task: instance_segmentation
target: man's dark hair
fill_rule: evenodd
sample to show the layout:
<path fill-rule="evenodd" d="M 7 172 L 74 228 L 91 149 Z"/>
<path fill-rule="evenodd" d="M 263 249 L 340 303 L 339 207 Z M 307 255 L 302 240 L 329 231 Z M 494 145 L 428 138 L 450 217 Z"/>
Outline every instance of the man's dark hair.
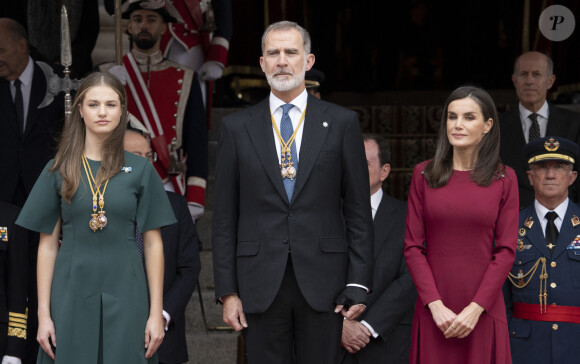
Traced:
<path fill-rule="evenodd" d="M 378 146 L 379 161 L 381 166 L 387 164 L 391 164 L 391 154 L 390 145 L 386 139 L 382 136 L 377 134 L 363 134 L 363 139 L 365 142 L 371 140 L 375 141 Z"/>

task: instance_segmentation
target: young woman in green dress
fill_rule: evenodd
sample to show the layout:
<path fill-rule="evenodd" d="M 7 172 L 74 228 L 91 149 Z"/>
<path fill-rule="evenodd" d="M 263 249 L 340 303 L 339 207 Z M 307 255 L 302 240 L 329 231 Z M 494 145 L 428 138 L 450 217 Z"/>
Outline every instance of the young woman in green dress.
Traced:
<path fill-rule="evenodd" d="M 40 232 L 38 256 L 38 330 L 37 339 L 40 344 L 38 363 L 157 363 L 155 352 L 164 338 L 164 324 L 162 298 L 164 262 L 160 227 L 173 223 L 175 219 L 159 177 L 147 160 L 124 151 L 123 141 L 127 120 L 127 108 L 124 87 L 112 74 L 95 72 L 84 79 L 73 102 L 71 119 L 65 126 L 55 159 L 48 163 L 30 195 L 17 222 L 28 229 Z M 142 232 L 145 256 L 145 271 L 135 240 L 136 227 Z"/>

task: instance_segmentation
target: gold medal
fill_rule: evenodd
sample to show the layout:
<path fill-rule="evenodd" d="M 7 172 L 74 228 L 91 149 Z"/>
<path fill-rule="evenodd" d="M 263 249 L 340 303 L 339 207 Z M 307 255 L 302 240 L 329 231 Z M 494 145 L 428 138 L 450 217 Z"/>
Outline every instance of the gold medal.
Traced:
<path fill-rule="evenodd" d="M 292 161 L 291 152 L 291 147 L 295 140 L 296 134 L 302 123 L 305 117 L 306 107 L 305 108 L 299 122 L 296 128 L 290 138 L 285 142 L 279 131 L 272 113 L 271 114 L 271 121 L 281 146 L 281 156 L 280 154 L 281 164 L 280 162 L 281 175 L 283 179 L 288 178 L 292 180 L 296 177 L 297 171 Z"/>
<path fill-rule="evenodd" d="M 106 181 L 102 194 L 100 190 L 100 186 L 101 185 L 97 186 L 91 170 L 86 157 L 83 152 L 83 165 L 92 194 L 92 207 L 93 213 L 89 222 L 89 228 L 95 232 L 99 229 L 103 230 L 102 229 L 107 225 L 108 220 L 103 209 L 105 204 L 104 200 L 104 196 L 109 180 Z M 100 210 L 97 215 L 97 206 Z M 98 199 L 98 206 L 97 203 L 97 197 Z"/>

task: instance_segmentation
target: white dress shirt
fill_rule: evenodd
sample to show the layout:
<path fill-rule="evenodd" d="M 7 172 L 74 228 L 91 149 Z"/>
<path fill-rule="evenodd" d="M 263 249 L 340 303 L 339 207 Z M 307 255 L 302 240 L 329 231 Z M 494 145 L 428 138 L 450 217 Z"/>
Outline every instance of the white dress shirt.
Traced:
<path fill-rule="evenodd" d="M 296 130 L 302 114 L 306 108 L 308 95 L 305 88 L 304 91 L 289 103 L 295 106 L 289 110 L 289 116 L 292 122 L 293 130 Z M 278 129 L 280 131 L 280 125 L 283 112 L 282 107 L 286 103 L 278 98 L 272 93 L 270 93 L 269 101 L 270 105 L 270 109 Z M 300 148 L 301 144 L 305 120 L 304 120 L 296 133 L 294 143 L 296 147 L 297 156 L 299 161 Z M 281 163 L 281 145 L 278 137 L 275 131 L 274 127 L 272 127 L 279 162 Z"/>
<path fill-rule="evenodd" d="M 374 219 L 377 211 L 384 194 L 382 188 L 380 188 L 370 197 L 372 213 L 373 221 Z M 379 335 L 372 327 L 369 323 L 362 319 L 361 324 L 363 324 L 370 331 L 373 338 L 377 338 Z"/>
<path fill-rule="evenodd" d="M 520 102 L 518 108 L 519 108 L 520 118 L 525 139 L 527 144 L 529 141 L 529 131 L 532 124 L 532 120 L 528 116 L 532 114 L 531 110 L 526 109 Z M 537 120 L 539 125 L 540 131 L 540 136 L 545 138 L 547 132 L 547 128 L 549 113 L 549 108 L 546 100 L 543 105 L 536 113 L 538 115 Z"/>
<path fill-rule="evenodd" d="M 372 217 L 374 221 L 375 216 L 383 196 L 383 192 L 382 188 L 380 188 L 372 195 L 371 196 L 370 201 L 371 203 Z"/>

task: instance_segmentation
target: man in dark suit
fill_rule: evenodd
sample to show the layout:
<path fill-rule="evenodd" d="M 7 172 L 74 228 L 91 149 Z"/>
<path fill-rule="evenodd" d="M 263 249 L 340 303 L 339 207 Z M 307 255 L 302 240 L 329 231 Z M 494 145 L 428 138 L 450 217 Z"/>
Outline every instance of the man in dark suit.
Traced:
<path fill-rule="evenodd" d="M 553 73 L 553 62 L 547 55 L 537 52 L 527 52 L 516 58 L 512 79 L 519 101 L 518 107 L 503 113 L 500 117 L 500 156 L 503 162 L 515 170 L 518 180 L 520 204 L 520 209 L 534 202 L 534 192 L 526 176 L 527 165 L 524 153 L 522 151 L 523 146 L 534 139 L 548 135 L 566 137 L 580 144 L 580 114 L 554 106 L 546 101 L 547 92 L 552 86 L 556 77 Z M 577 181 L 571 189 L 570 196 L 575 202 L 580 202 L 580 188 Z"/>
<path fill-rule="evenodd" d="M 386 195 L 381 187 L 391 171 L 389 145 L 385 138 L 377 135 L 363 135 L 369 175 L 372 213 L 374 221 L 375 242 L 374 251 L 374 279 L 373 292 L 368 296 L 367 310 L 355 320 L 345 320 L 343 324 L 342 337 L 342 345 L 345 349 L 342 364 L 372 364 L 387 361 L 394 364 L 405 364 L 409 362 L 413 313 L 417 293 L 403 256 L 406 209 L 406 203 Z"/>
<path fill-rule="evenodd" d="M 519 233 L 514 263 L 503 289 L 510 336 L 510 345 L 513 364 L 536 363 L 547 363 L 570 364 L 579 362 L 577 353 L 569 348 L 576 348 L 580 330 L 580 206 L 568 198 L 568 188 L 577 178 L 577 171 L 573 171 L 573 163 L 578 160 L 580 147 L 566 138 L 548 136 L 531 142 L 524 149 L 530 168 L 528 176 L 535 193 L 535 201 L 519 213 Z"/>
<path fill-rule="evenodd" d="M 189 361 L 185 333 L 185 309 L 196 286 L 201 267 L 198 246 L 198 239 L 195 225 L 189 211 L 185 197 L 173 192 L 167 191 L 168 197 L 178 222 L 161 228 L 164 250 L 165 269 L 164 275 L 163 313 L 166 320 L 166 334 L 162 343 L 158 350 L 159 364 L 177 364 Z M 125 135 L 124 144 L 127 151 L 149 159 L 153 163 L 156 157 L 151 148 L 148 139 L 138 131 L 128 130 Z"/>
<path fill-rule="evenodd" d="M 223 302 L 223 320 L 237 331 L 243 330 L 249 363 L 290 363 L 294 355 L 297 363 L 336 363 L 339 359 L 342 318 L 354 319 L 364 311 L 367 293 L 372 287 L 373 231 L 369 199 L 368 173 L 358 118 L 355 112 L 317 99 L 305 91 L 304 73 L 313 66 L 315 58 L 310 52 L 311 42 L 307 31 L 293 22 L 279 22 L 269 26 L 263 35 L 260 63 L 271 87 L 270 97 L 250 108 L 224 118 L 221 125 L 215 177 L 213 228 L 213 250 L 216 299 Z"/>
<path fill-rule="evenodd" d="M 8 18 L 0 18 L 0 135 L 2 139 L 0 143 L 0 165 L 3 172 L 0 178 L 0 201 L 22 206 L 36 181 L 46 164 L 55 154 L 56 140 L 62 128 L 64 119 L 64 103 L 62 94 L 57 97 L 55 89 L 49 90 L 49 81 L 39 62 L 34 62 L 28 53 L 26 30 L 18 23 Z M 38 234 L 32 234 L 29 243 L 29 309 L 27 339 L 27 357 L 25 362 L 35 363 L 38 349 L 36 338 L 37 319 L 36 298 L 36 259 L 38 239 Z M 48 65 L 42 64 L 45 69 L 51 69 Z"/>
<path fill-rule="evenodd" d="M 27 320 L 29 311 L 28 294 L 28 286 L 29 262 L 28 245 L 29 235 L 28 231 L 16 225 L 15 222 L 20 212 L 20 208 L 11 204 L 0 202 L 0 356 L 3 364 L 22 364 L 26 356 L 26 343 L 28 324 Z"/>
<path fill-rule="evenodd" d="M 64 104 L 61 98 L 55 98 L 49 105 L 42 104 L 47 94 L 47 79 L 40 66 L 33 61 L 28 54 L 26 32 L 20 24 L 8 18 L 0 18 L 0 78 L 0 114 L 2 118 L 0 125 L 0 134 L 2 138 L 0 145 L 0 165 L 4 172 L 0 180 L 0 201 L 22 206 L 38 177 L 46 164 L 55 153 L 55 141 L 61 129 L 64 118 Z"/>

